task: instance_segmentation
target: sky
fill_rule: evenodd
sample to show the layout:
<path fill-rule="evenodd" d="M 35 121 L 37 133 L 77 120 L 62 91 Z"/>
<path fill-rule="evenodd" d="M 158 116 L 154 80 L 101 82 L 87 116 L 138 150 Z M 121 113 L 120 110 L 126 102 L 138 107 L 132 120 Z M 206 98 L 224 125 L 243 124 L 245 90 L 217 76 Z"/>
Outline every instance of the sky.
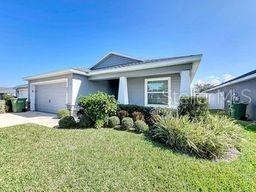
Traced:
<path fill-rule="evenodd" d="M 256 0 L 178 0 L 120 0 L 116 1 L 106 0 L 64 0 L 24 1 L 0 0 L 0 86 L 13 86 L 25 83 L 22 79 L 23 77 L 71 67 L 90 67 L 106 54 L 112 51 L 144 59 L 149 59 L 196 54 L 203 54 L 202 61 L 193 82 L 208 82 L 217 83 L 237 76 L 255 69 L 256 43 Z"/>

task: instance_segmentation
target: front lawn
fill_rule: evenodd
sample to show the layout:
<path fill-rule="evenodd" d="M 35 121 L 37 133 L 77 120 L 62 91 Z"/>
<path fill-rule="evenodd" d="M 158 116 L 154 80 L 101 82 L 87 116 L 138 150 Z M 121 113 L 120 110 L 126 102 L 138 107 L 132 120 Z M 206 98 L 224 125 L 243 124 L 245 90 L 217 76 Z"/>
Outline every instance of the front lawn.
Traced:
<path fill-rule="evenodd" d="M 242 155 L 236 160 L 232 162 L 213 162 L 208 160 L 198 159 L 174 152 L 156 143 L 144 138 L 143 134 L 136 134 L 124 131 L 118 131 L 111 129 L 100 129 L 68 130 L 52 129 L 37 125 L 30 124 L 0 129 L 0 191 L 7 191 L 78 191 L 180 191 L 185 190 L 189 191 L 193 190 L 212 191 L 256 191 L 256 126 L 241 122 L 244 127 L 244 132 L 245 138 L 242 142 Z"/>

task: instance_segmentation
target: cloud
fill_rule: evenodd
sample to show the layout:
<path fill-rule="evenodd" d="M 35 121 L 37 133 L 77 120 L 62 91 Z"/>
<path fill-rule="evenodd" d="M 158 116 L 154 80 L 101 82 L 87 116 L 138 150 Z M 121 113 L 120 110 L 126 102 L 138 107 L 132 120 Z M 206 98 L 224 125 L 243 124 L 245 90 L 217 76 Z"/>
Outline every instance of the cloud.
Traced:
<path fill-rule="evenodd" d="M 227 81 L 231 80 L 231 79 L 235 78 L 235 76 L 231 74 L 224 74 L 223 77 L 224 82 Z"/>
<path fill-rule="evenodd" d="M 211 79 L 209 83 L 213 85 L 217 85 L 223 82 L 218 78 L 214 78 L 216 79 Z"/>
<path fill-rule="evenodd" d="M 213 85 L 217 85 L 224 82 L 232 79 L 236 77 L 235 76 L 231 74 L 224 74 L 220 76 L 211 75 L 207 77 L 204 79 L 200 79 L 196 82 L 194 83 L 197 84 L 207 84 L 209 83 Z"/>

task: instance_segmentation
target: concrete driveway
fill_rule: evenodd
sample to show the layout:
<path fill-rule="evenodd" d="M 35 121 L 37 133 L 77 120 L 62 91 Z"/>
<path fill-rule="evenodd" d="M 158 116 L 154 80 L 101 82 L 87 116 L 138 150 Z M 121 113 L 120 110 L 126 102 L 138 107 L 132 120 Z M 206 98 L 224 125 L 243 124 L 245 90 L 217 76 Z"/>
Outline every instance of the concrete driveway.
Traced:
<path fill-rule="evenodd" d="M 58 120 L 56 114 L 45 113 L 41 112 L 35 112 L 27 111 L 29 112 L 15 113 L 8 113 L 0 114 L 0 127 L 5 127 L 22 124 L 31 123 L 37 124 L 49 127 L 53 127 L 57 125 L 58 125 Z"/>

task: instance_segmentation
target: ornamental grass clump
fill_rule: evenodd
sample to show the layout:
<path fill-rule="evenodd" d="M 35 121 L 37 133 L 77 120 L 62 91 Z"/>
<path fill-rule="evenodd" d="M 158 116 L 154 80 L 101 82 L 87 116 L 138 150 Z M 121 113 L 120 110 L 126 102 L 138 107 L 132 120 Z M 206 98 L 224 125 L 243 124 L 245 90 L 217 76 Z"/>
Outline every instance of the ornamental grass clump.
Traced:
<path fill-rule="evenodd" d="M 239 148 L 239 144 L 241 139 L 240 128 L 237 124 L 226 117 L 221 117 L 217 115 L 207 115 L 206 118 L 193 121 L 191 121 L 189 117 L 185 116 L 179 117 L 165 117 L 161 118 L 160 122 L 151 128 L 150 129 L 149 134 L 153 139 L 166 144 L 175 150 L 181 151 L 185 153 L 192 154 L 203 158 L 214 159 L 222 157 L 231 149 L 235 148 Z"/>

